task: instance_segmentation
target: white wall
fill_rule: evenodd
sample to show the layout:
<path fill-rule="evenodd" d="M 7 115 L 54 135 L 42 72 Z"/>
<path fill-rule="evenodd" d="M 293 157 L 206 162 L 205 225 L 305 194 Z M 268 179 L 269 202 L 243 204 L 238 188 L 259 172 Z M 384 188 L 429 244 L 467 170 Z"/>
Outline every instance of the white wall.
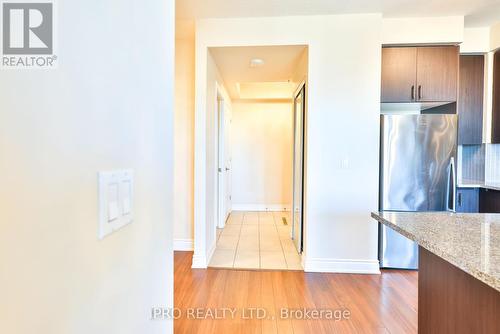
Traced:
<path fill-rule="evenodd" d="M 490 29 L 487 27 L 480 27 L 476 28 L 464 28 L 464 40 L 462 44 L 460 44 L 460 53 L 464 54 L 471 53 L 485 53 L 490 51 Z"/>
<path fill-rule="evenodd" d="M 427 44 L 450 43 L 461 43 L 464 38 L 464 16 L 449 16 L 447 17 L 435 17 L 395 18 L 384 18 L 382 24 L 382 44 Z"/>
<path fill-rule="evenodd" d="M 193 157 L 194 146 L 194 38 L 186 35 L 185 38 L 180 38 L 176 39 L 175 80 L 175 98 L 174 161 L 174 189 L 175 193 L 174 200 L 174 246 L 176 250 L 190 250 L 193 248 L 194 224 L 194 211 L 193 207 L 194 203 L 194 155 Z"/>
<path fill-rule="evenodd" d="M 295 84 L 297 88 L 303 81 L 307 81 L 308 68 L 309 64 L 308 55 L 308 48 L 305 48 L 298 60 L 296 66 L 294 74 L 293 72 L 292 80 Z M 306 88 L 307 90 L 307 85 Z"/>
<path fill-rule="evenodd" d="M 223 79 L 211 54 L 207 49 L 203 56 L 204 60 L 202 69 L 199 69 L 198 54 L 196 54 L 195 71 L 203 71 L 205 75 L 203 84 L 205 88 L 203 92 L 195 90 L 196 103 L 199 103 L 199 99 L 203 99 L 202 103 L 206 108 L 201 116 L 195 112 L 195 222 L 202 221 L 202 226 L 195 227 L 195 253 L 193 259 L 193 267 L 206 267 L 206 256 L 210 257 L 215 249 L 218 204 L 217 197 L 218 139 L 217 133 L 218 129 L 217 96 L 219 92 L 231 108 L 231 101 L 224 85 Z M 199 177 L 200 173 L 207 176 L 204 180 Z M 199 145 L 201 141 L 205 145 Z M 201 221 L 200 216 L 205 217 Z"/>
<path fill-rule="evenodd" d="M 379 115 L 382 30 L 382 17 L 377 14 L 362 15 L 315 16 L 293 17 L 233 19 L 210 19 L 198 21 L 196 35 L 195 176 L 196 191 L 195 198 L 195 257 L 199 266 L 206 265 L 205 229 L 208 218 L 205 205 L 208 196 L 205 181 L 208 176 L 204 150 L 207 144 L 206 131 L 206 122 L 210 107 L 207 103 L 207 76 L 208 46 L 290 45 L 309 45 L 309 83 L 307 127 L 308 136 L 307 145 L 305 265 L 309 271 L 378 272 L 377 251 L 377 225 L 370 217 L 370 211 L 377 209 L 378 186 Z M 349 159 L 349 168 L 341 169 L 341 160 Z"/>
<path fill-rule="evenodd" d="M 491 27 L 490 34 L 490 50 L 495 50 L 499 48 L 500 48 L 500 22 Z"/>
<path fill-rule="evenodd" d="M 2 71 L 0 80 L 0 333 L 83 333 L 172 333 L 172 321 L 149 321 L 151 306 L 173 306 L 172 214 L 173 164 L 173 110 L 174 4 L 173 0 L 140 2 L 123 0 L 119 1 L 75 1 L 59 3 L 57 17 L 59 24 L 58 45 L 59 67 L 54 70 Z M 102 240 L 97 239 L 98 200 L 97 195 L 97 171 L 132 167 L 135 172 L 135 219 L 132 224 Z"/>
<path fill-rule="evenodd" d="M 269 103 L 239 102 L 233 103 L 232 118 L 232 198 L 233 210 L 281 210 L 290 208 L 292 200 L 292 163 L 293 141 L 293 103 Z"/>
<path fill-rule="evenodd" d="M 485 87 L 484 110 L 483 135 L 483 142 L 491 144 L 493 107 L 493 96 L 494 72 L 493 74 L 494 66 L 494 58 L 495 50 L 500 49 L 500 23 L 497 23 L 488 28 L 480 28 L 487 31 L 483 34 L 488 38 L 487 45 L 487 51 L 491 51 L 485 53 Z"/>

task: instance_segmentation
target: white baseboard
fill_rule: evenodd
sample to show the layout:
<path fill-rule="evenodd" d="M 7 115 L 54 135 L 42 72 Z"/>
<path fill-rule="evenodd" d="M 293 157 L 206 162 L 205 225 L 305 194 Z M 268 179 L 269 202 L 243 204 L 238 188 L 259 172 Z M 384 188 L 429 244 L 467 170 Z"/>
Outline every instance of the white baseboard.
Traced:
<path fill-rule="evenodd" d="M 290 211 L 291 205 L 289 204 L 232 204 L 232 210 L 235 211 L 275 211 L 273 212 L 280 211 Z"/>
<path fill-rule="evenodd" d="M 207 267 L 207 260 L 205 255 L 195 255 L 197 254 L 193 255 L 192 264 L 192 268 L 197 269 L 206 269 Z"/>
<path fill-rule="evenodd" d="M 318 258 L 305 258 L 303 264 L 305 272 L 337 273 L 364 274 L 380 274 L 379 261 L 377 260 L 350 260 L 340 259 Z"/>
<path fill-rule="evenodd" d="M 174 239 L 173 247 L 174 251 L 193 251 L 194 249 L 194 243 L 193 239 Z"/>
<path fill-rule="evenodd" d="M 216 247 L 215 241 L 208 253 L 208 255 L 197 255 L 196 252 L 193 256 L 192 263 L 192 268 L 197 269 L 206 269 L 215 251 Z"/>

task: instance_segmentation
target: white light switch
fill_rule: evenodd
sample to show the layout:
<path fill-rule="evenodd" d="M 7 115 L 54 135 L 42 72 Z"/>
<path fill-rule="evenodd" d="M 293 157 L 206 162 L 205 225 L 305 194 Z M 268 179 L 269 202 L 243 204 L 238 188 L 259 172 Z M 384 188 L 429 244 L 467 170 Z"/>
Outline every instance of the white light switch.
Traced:
<path fill-rule="evenodd" d="M 99 230 L 98 235 L 101 239 L 133 221 L 133 170 L 122 170 L 120 171 L 99 172 L 98 178 L 99 186 Z"/>
<path fill-rule="evenodd" d="M 131 192 L 131 184 L 129 180 L 125 180 L 127 181 L 122 181 L 120 184 L 120 196 L 122 203 L 122 214 L 125 215 L 129 214 L 131 210 L 131 198 L 130 200 Z"/>
<path fill-rule="evenodd" d="M 116 183 L 112 183 L 108 185 L 108 222 L 111 222 L 115 220 L 119 217 L 118 196 L 118 184 Z"/>
<path fill-rule="evenodd" d="M 340 164 L 340 169 L 345 170 L 349 169 L 350 162 L 348 157 L 345 157 L 341 159 Z"/>

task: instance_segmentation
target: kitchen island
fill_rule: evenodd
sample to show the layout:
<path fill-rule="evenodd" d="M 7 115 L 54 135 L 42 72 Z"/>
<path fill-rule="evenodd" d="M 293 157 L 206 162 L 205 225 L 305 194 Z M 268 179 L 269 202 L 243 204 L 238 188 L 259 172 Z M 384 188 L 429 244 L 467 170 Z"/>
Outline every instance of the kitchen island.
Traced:
<path fill-rule="evenodd" d="M 459 214 L 443 212 L 430 213 L 418 212 L 380 212 L 371 214 L 373 218 L 419 244 L 419 274 L 418 329 L 419 333 L 500 333 L 500 214 Z"/>

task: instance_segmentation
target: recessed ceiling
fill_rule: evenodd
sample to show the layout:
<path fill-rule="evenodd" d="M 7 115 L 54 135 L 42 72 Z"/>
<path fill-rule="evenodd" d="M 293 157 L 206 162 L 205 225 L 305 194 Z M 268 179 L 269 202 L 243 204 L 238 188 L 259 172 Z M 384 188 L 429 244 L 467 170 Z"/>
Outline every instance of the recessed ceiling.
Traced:
<path fill-rule="evenodd" d="M 275 100 L 284 100 L 282 99 L 290 100 L 294 92 L 297 87 L 297 83 L 290 81 L 276 82 L 246 82 L 237 84 L 238 97 L 232 97 L 233 100 L 238 98 L 243 100 L 247 99 L 270 100 L 268 99 Z"/>
<path fill-rule="evenodd" d="M 362 0 L 263 0 L 177 0 L 177 18 L 184 19 L 243 17 L 283 16 L 294 15 L 312 15 L 358 13 L 381 13 L 386 17 L 395 17 L 460 16 L 465 16 L 466 27 L 488 26 L 500 20 L 500 0 Z"/>
<path fill-rule="evenodd" d="M 303 52 L 305 52 L 306 46 L 261 46 L 253 47 L 224 47 L 210 48 L 210 52 L 219 70 L 229 94 L 233 99 L 250 98 L 249 94 L 250 90 L 258 92 L 260 88 L 265 89 L 268 83 L 277 82 L 277 90 L 282 91 L 286 84 L 292 77 L 296 70 L 298 62 Z M 250 65 L 251 60 L 256 58 L 261 59 L 265 62 L 262 66 L 254 67 Z M 243 88 L 246 92 L 240 92 Z M 278 96 L 271 96 L 277 99 Z"/>

